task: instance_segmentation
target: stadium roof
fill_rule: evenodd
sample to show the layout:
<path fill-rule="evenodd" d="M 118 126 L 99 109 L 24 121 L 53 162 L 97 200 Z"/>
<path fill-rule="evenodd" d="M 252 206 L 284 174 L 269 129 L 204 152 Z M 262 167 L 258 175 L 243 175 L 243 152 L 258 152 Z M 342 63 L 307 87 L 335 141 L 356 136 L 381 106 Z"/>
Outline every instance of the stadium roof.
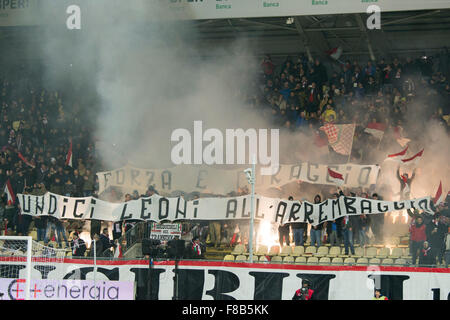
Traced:
<path fill-rule="evenodd" d="M 450 46 L 450 9 L 439 9 L 435 10 L 385 12 L 381 14 L 381 30 L 367 30 L 366 25 L 367 14 L 312 15 L 307 16 L 251 18 L 217 19 L 187 21 L 182 23 L 192 24 L 197 31 L 193 36 L 200 49 L 206 56 L 210 54 L 212 48 L 219 48 L 230 44 L 239 39 L 249 44 L 253 51 L 249 54 L 258 55 L 270 54 L 274 60 L 290 55 L 306 53 L 308 48 L 313 56 L 324 57 L 325 51 L 340 46 L 343 50 L 343 57 L 369 59 L 371 50 L 375 58 L 411 55 L 432 55 Z M 2 60 L 21 57 L 28 59 L 33 59 L 32 51 L 34 47 L 38 48 L 39 35 L 43 32 L 41 27 L 31 26 L 21 26 L 17 27 L 0 27 L 0 45 L 3 49 Z M 288 18 L 292 18 L 291 25 L 287 23 Z"/>
<path fill-rule="evenodd" d="M 286 23 L 289 17 L 232 19 L 221 19 L 197 21 L 193 22 L 199 32 L 197 38 L 199 45 L 205 48 L 216 47 L 236 39 L 244 39 L 255 46 L 260 54 L 268 53 L 275 57 L 306 52 L 306 46 L 315 54 L 324 55 L 326 50 L 340 46 L 343 50 L 343 55 L 352 56 L 369 56 L 371 49 L 376 57 L 406 54 L 431 54 L 450 45 L 450 9 L 445 9 L 436 10 L 392 12 L 381 13 L 381 30 L 367 30 L 366 25 L 367 14 L 317 15 L 292 17 L 291 24 Z"/>

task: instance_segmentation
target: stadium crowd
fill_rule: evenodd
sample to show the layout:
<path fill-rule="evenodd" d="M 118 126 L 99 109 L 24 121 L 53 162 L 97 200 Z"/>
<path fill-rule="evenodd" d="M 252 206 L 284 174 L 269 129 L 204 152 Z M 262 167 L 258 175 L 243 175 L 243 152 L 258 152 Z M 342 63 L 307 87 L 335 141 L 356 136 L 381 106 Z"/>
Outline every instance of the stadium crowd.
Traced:
<path fill-rule="evenodd" d="M 319 59 L 310 62 L 302 55 L 296 60 L 290 57 L 277 66 L 268 55 L 261 64 L 261 78 L 255 84 L 257 94 L 244 97 L 247 103 L 260 110 L 277 126 L 289 131 L 300 131 L 313 139 L 318 136 L 324 138 L 324 133 L 317 129 L 325 123 L 353 123 L 357 124 L 350 161 L 354 163 L 373 163 L 370 145 L 378 144 L 380 148 L 401 136 L 412 139 L 420 134 L 429 121 L 434 121 L 449 133 L 450 125 L 450 68 L 443 63 L 434 63 L 431 57 L 383 60 L 361 64 L 357 61 L 332 62 L 333 69 L 327 69 Z M 36 78 L 17 75 L 11 79 L 5 74 L 1 75 L 0 114 L 0 186 L 10 185 L 13 194 L 22 193 L 41 195 L 48 191 L 67 196 L 98 196 L 96 174 L 101 165 L 96 158 L 95 143 L 90 126 L 79 117 L 80 113 L 93 106 L 84 106 L 72 95 L 66 95 L 64 90 L 49 90 L 42 88 Z M 3 193 L 1 209 L 2 233 L 27 235 L 32 225 L 37 229 L 37 241 L 47 242 L 55 236 L 59 243 L 78 243 L 78 233 L 83 230 L 84 221 L 57 220 L 50 217 L 32 218 L 21 213 L 17 200 L 13 204 Z M 324 240 L 334 245 L 344 243 L 346 253 L 354 253 L 354 241 L 363 246 L 368 243 L 367 233 L 372 229 L 376 242 L 382 242 L 384 215 L 362 216 L 328 222 L 310 229 L 309 236 L 312 245 L 320 246 Z M 448 220 L 433 218 L 418 218 L 411 213 L 411 247 L 423 261 L 431 247 L 432 255 L 442 260 L 442 239 L 448 231 Z M 218 247 L 224 238 L 231 245 L 239 242 L 239 234 L 243 235 L 246 227 L 234 222 L 206 222 L 199 223 L 184 222 L 184 230 L 189 238 Z M 300 222 L 279 228 L 280 244 L 290 244 L 289 234 L 291 227 L 295 245 L 305 245 L 308 226 Z M 114 246 L 103 229 L 100 221 L 91 221 L 90 226 L 91 238 L 104 243 L 107 248 Z M 383 124 L 386 128 L 383 140 L 378 140 L 363 131 L 370 122 Z M 113 240 L 117 240 L 138 221 L 124 221 L 113 224 Z M 109 190 L 108 199 L 119 201 L 136 199 L 142 196 L 137 193 L 124 195 L 117 190 Z M 378 198 L 373 190 L 340 190 L 347 195 Z M 322 194 L 315 197 L 314 201 L 339 196 L 335 189 L 323 187 Z M 423 120 L 412 125 L 409 113 L 420 105 Z M 441 211 L 444 218 L 449 216 L 448 206 L 442 206 L 436 210 Z M 72 166 L 67 161 L 67 155 L 72 144 Z M 238 190 L 234 195 L 245 194 L 249 190 Z M 157 190 L 150 188 L 146 195 L 150 195 Z M 417 257 L 413 253 L 413 264 Z M 439 226 L 435 232 L 433 225 Z"/>

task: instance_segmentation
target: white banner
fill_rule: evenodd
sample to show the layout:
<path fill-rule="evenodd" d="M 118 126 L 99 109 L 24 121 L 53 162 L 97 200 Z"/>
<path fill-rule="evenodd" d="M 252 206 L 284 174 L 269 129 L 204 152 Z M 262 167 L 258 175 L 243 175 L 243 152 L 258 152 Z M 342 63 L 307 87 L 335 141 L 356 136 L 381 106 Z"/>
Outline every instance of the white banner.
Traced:
<path fill-rule="evenodd" d="M 450 290 L 450 268 L 437 268 L 370 266 L 324 266 L 260 263 L 241 263 L 210 261 L 180 261 L 178 268 L 178 295 L 179 299 L 201 300 L 291 300 L 296 290 L 300 288 L 302 279 L 308 279 L 315 291 L 315 300 L 372 300 L 375 287 L 381 287 L 383 293 L 391 300 L 447 300 Z M 135 281 L 136 294 L 139 299 L 147 299 L 147 284 L 148 264 L 145 260 L 119 261 L 97 261 L 97 286 L 104 281 Z M 32 273 L 32 279 L 52 279 L 56 280 L 69 279 L 75 280 L 80 279 L 92 280 L 94 268 L 92 260 L 68 259 L 65 263 L 40 261 L 35 263 Z M 175 268 L 172 261 L 153 261 L 154 289 L 152 300 L 172 300 L 175 294 L 174 290 Z M 24 278 L 26 274 L 25 263 L 5 258 L 0 263 L 0 267 L 15 270 L 20 278 Z M 16 297 L 15 287 L 11 286 L 7 291 L 1 291 L 5 300 L 7 296 Z M 23 282 L 18 290 L 24 290 Z M 181 307 L 178 314 L 183 315 Z M 30 294 L 34 294 L 32 286 Z"/>
<path fill-rule="evenodd" d="M 187 192 L 199 191 L 203 193 L 226 194 L 249 185 L 243 171 L 245 167 L 231 170 L 217 169 L 207 166 L 200 166 L 182 165 L 166 169 L 148 169 L 136 168 L 128 165 L 115 170 L 97 173 L 99 184 L 99 195 L 109 187 L 120 187 L 124 192 L 131 193 L 136 190 L 141 194 L 145 193 L 149 186 L 154 185 L 157 192 L 168 193 L 177 190 Z M 278 173 L 271 176 L 260 175 L 260 170 L 256 169 L 256 191 L 263 191 L 273 187 L 280 187 L 290 182 L 301 181 L 314 184 L 335 185 L 328 173 L 328 167 L 344 176 L 344 187 L 363 187 L 367 188 L 376 183 L 380 167 L 376 165 L 365 165 L 347 164 L 333 165 L 315 164 L 304 162 L 299 164 L 287 165 L 281 165 Z"/>
<path fill-rule="evenodd" d="M 135 220 L 167 221 L 184 220 L 209 220 L 250 219 L 250 195 L 237 197 L 221 198 L 202 198 L 186 202 L 182 197 L 174 198 L 168 198 L 157 195 L 121 203 L 111 203 L 91 197 L 79 198 L 67 197 L 47 192 L 44 196 L 17 194 L 23 214 L 38 216 L 46 215 L 61 219 L 92 219 L 108 221 Z M 374 214 L 414 208 L 423 210 L 432 214 L 430 197 L 399 201 L 388 201 L 374 200 L 356 197 L 339 197 L 339 199 L 330 199 L 318 204 L 307 202 L 291 201 L 275 198 L 270 198 L 256 195 L 255 219 L 282 224 L 296 222 L 305 222 L 315 225 L 347 215 Z"/>

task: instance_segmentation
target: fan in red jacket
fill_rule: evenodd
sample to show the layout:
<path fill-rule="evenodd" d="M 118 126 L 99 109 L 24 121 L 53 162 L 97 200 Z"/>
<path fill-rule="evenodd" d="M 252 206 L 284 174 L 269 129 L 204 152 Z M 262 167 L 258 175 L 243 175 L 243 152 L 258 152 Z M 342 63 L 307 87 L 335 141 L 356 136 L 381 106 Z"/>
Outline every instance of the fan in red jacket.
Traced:
<path fill-rule="evenodd" d="M 410 233 L 410 252 L 412 256 L 412 264 L 416 264 L 416 263 L 418 252 L 423 246 L 423 242 L 427 240 L 426 233 L 426 227 L 421 216 L 418 216 L 413 219 L 409 229 Z"/>

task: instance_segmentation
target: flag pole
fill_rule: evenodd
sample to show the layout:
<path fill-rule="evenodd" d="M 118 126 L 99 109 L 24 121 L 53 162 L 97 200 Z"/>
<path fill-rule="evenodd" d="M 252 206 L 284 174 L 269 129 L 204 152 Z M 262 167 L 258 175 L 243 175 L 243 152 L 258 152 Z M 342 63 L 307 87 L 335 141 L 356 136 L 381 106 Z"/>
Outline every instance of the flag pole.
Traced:
<path fill-rule="evenodd" d="M 253 242 L 254 220 L 254 209 L 255 187 L 255 172 L 256 160 L 256 156 L 254 153 L 252 157 L 252 161 L 251 180 L 250 179 L 251 187 L 251 200 L 250 217 L 251 215 L 250 224 L 249 245 L 249 259 L 250 263 L 253 263 Z"/>
<path fill-rule="evenodd" d="M 354 122 L 353 125 L 354 126 L 353 129 L 352 139 L 351 146 L 349 154 L 347 161 L 348 164 L 350 161 L 351 156 L 352 152 L 353 142 L 355 131 L 356 126 Z"/>
<path fill-rule="evenodd" d="M 384 136 L 384 134 L 383 134 L 380 139 L 377 146 L 377 149 L 378 151 L 381 144 L 381 142 Z"/>

